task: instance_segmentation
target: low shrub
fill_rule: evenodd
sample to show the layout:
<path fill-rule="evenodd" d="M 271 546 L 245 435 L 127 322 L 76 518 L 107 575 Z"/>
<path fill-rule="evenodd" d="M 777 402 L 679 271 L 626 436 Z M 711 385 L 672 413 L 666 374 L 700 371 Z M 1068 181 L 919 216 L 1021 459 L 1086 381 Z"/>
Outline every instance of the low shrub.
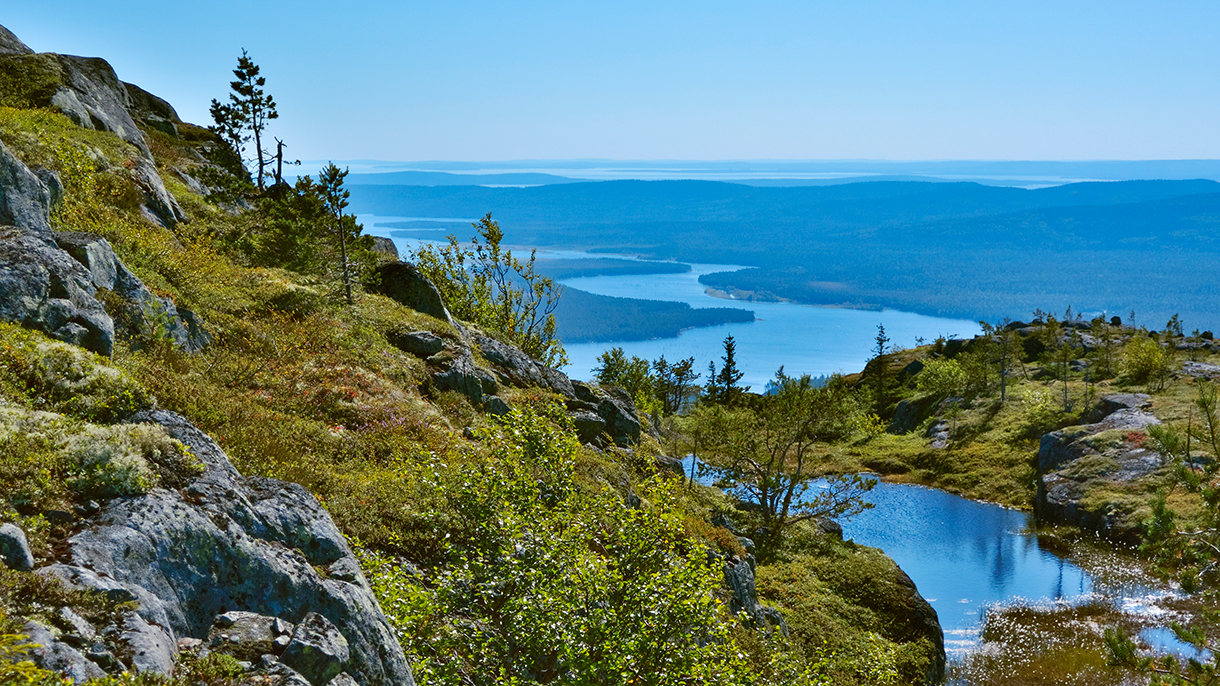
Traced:
<path fill-rule="evenodd" d="M 152 406 L 152 400 L 140 385 L 118 369 L 106 364 L 104 358 L 66 343 L 55 341 L 11 323 L 0 323 L 0 394 L 32 408 L 51 411 L 90 421 L 110 422 Z"/>

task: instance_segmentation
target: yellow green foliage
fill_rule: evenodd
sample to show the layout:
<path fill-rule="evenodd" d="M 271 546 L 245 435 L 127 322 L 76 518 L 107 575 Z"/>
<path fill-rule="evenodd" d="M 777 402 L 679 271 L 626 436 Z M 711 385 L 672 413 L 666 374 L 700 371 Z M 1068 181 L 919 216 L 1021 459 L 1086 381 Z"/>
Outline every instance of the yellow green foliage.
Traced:
<path fill-rule="evenodd" d="M 760 599 L 781 609 L 789 625 L 792 643 L 811 660 L 825 658 L 828 662 L 828 673 L 833 684 L 920 683 L 936 652 L 930 641 L 916 632 L 912 620 L 915 610 L 911 597 L 898 582 L 899 569 L 878 550 L 825 541 L 817 552 L 797 553 L 784 562 L 759 567 L 757 581 Z"/>
<path fill-rule="evenodd" d="M 0 106 L 18 108 L 33 108 L 47 105 L 55 92 L 64 83 L 62 70 L 54 55 L 46 54 L 30 54 L 28 55 L 6 55 L 0 59 Z"/>
<path fill-rule="evenodd" d="M 51 340 L 40 334 L 10 323 L 0 323 L 0 396 L 32 408 L 56 412 L 91 421 L 108 422 L 150 407 L 151 399 L 141 386 L 121 371 L 104 363 L 104 358 L 66 343 Z"/>
<path fill-rule="evenodd" d="M 1121 373 L 1128 377 L 1134 383 L 1154 383 L 1158 391 L 1164 388 L 1165 380 L 1171 369 L 1173 362 L 1173 354 L 1165 346 L 1148 336 L 1136 334 L 1132 336 L 1123 348 L 1120 366 Z"/>
<path fill-rule="evenodd" d="M 783 649 L 769 646 L 757 656 L 768 668 L 755 671 L 730 639 L 737 622 L 717 599 L 722 573 L 703 547 L 686 535 L 682 512 L 673 506 L 677 479 L 656 478 L 641 485 L 641 507 L 631 508 L 609 488 L 582 487 L 574 477 L 579 446 L 561 410 L 556 408 L 543 413 L 513 411 L 487 439 L 493 444 L 490 456 L 446 468 L 439 466 L 425 477 L 437 496 L 433 516 L 451 532 L 441 543 L 441 561 L 424 576 L 386 556 L 364 550 L 362 558 L 373 588 L 411 658 L 416 678 L 428 684 L 635 683 L 669 684 L 818 683 L 810 667 L 783 657 Z"/>
<path fill-rule="evenodd" d="M 920 392 L 939 398 L 963 395 L 968 382 L 968 378 L 960 363 L 955 359 L 932 358 L 925 361 L 923 370 L 916 377 L 917 387 Z"/>
<path fill-rule="evenodd" d="M 27 657 L 29 650 L 40 646 L 28 642 L 28 637 L 20 634 L 0 633 L 0 684 L 15 686 L 37 686 L 41 684 L 62 684 L 64 680 L 52 672 L 39 668 Z"/>

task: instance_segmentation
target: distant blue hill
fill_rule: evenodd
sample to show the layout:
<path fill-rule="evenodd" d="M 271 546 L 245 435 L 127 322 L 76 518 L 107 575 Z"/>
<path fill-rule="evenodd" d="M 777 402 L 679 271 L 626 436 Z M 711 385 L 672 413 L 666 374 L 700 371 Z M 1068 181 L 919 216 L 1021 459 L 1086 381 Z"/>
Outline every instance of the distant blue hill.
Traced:
<path fill-rule="evenodd" d="M 491 210 L 512 243 L 628 253 L 683 262 L 749 265 L 755 269 L 701 276 L 702 283 L 747 298 L 783 298 L 812 304 L 899 308 L 928 314 L 992 319 L 1028 316 L 1032 309 L 1125 312 L 1134 309 L 1161 326 L 1176 311 L 1189 327 L 1220 328 L 1220 183 L 1207 179 L 1093 182 L 1029 189 L 960 182 L 875 181 L 799 187 L 767 187 L 704 181 L 610 181 L 518 188 L 383 186 L 352 186 L 352 206 L 357 212 L 416 217 L 479 216 Z"/>
<path fill-rule="evenodd" d="M 438 186 L 531 186 L 574 183 L 579 180 L 549 174 L 535 173 L 458 174 L 432 171 L 403 171 L 382 173 L 351 173 L 346 179 L 347 185 L 396 185 L 433 187 Z"/>

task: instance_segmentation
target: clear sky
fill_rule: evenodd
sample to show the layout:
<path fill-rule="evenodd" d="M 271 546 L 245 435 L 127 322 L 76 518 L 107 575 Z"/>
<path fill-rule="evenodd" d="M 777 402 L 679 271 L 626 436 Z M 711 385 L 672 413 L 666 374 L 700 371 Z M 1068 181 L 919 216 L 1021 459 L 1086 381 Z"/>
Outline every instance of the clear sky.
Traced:
<path fill-rule="evenodd" d="M 715 159 L 1220 159 L 1220 3 L 1215 0 L 1159 2 L 1009 0 L 874 2 L 666 0 L 468 2 L 461 0 L 348 2 L 7 0 L 0 21 L 36 50 L 106 57 L 121 76 L 171 101 L 185 119 L 206 124 L 208 100 L 226 95 L 231 70 L 243 46 L 261 66 L 281 112 L 272 132 L 288 141 L 290 155 L 306 159 L 477 160 L 601 158 L 710 160 Z"/>

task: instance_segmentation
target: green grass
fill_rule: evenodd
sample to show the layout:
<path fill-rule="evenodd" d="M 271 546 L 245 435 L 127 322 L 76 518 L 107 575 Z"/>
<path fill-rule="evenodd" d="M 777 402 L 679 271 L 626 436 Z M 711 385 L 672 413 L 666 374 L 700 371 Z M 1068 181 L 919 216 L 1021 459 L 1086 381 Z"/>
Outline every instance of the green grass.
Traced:
<path fill-rule="evenodd" d="M 899 569 L 882 551 L 821 537 L 806 526 L 780 562 L 758 567 L 757 584 L 760 599 L 781 609 L 788 623 L 793 644 L 811 660 L 827 657 L 832 684 L 880 683 L 919 683 L 936 654 L 935 647 L 914 628 L 911 599 L 898 583 Z"/>

